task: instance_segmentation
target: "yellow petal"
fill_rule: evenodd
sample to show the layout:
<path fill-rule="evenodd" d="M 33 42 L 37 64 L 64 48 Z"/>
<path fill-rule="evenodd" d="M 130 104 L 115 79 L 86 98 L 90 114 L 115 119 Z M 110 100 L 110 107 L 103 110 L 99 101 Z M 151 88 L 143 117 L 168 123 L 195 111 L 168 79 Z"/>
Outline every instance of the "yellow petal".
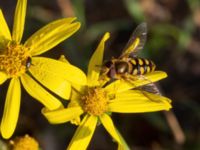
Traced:
<path fill-rule="evenodd" d="M 3 14 L 1 8 L 0 11 L 0 45 L 4 45 L 7 40 L 11 40 L 11 35 L 8 27 Z"/>
<path fill-rule="evenodd" d="M 112 120 L 108 115 L 104 113 L 104 114 L 100 116 L 100 119 L 102 123 L 105 128 L 116 142 L 121 145 L 122 145 L 121 139 L 120 138 L 116 130 Z"/>
<path fill-rule="evenodd" d="M 80 106 L 76 106 L 76 107 L 65 108 L 61 108 L 56 110 L 49 111 L 47 108 L 43 108 L 42 110 L 42 114 L 46 117 L 49 122 L 53 124 L 58 124 L 67 122 L 81 115 L 83 112 L 82 108 Z"/>
<path fill-rule="evenodd" d="M 17 42 L 20 43 L 20 41 L 21 41 L 24 29 L 25 19 L 26 14 L 27 0 L 18 0 L 15 12 L 14 22 L 12 35 L 12 39 Z"/>
<path fill-rule="evenodd" d="M 35 81 L 27 74 L 25 74 L 21 76 L 21 81 L 26 91 L 33 97 L 40 102 L 49 109 L 51 110 L 59 108 L 62 104 L 61 103 L 59 100 L 49 93 L 41 86 Z"/>
<path fill-rule="evenodd" d="M 66 62 L 64 63 L 71 64 L 69 62 L 64 55 L 61 55 L 59 59 L 61 62 Z"/>
<path fill-rule="evenodd" d="M 101 69 L 103 58 L 104 50 L 105 46 L 105 42 L 109 39 L 110 35 L 107 31 L 103 37 L 94 53 L 91 58 L 88 66 L 88 72 L 87 76 L 88 84 L 89 86 L 93 86 L 98 85 L 99 74 Z"/>
<path fill-rule="evenodd" d="M 170 101 L 171 102 L 168 98 L 158 95 L 146 92 L 142 92 L 138 90 L 128 90 L 128 91 L 120 93 L 118 93 L 115 95 L 115 99 L 111 100 L 109 104 L 109 109 L 111 112 L 128 113 L 135 113 L 146 112 L 150 112 L 164 110 L 169 110 L 171 107 Z"/>
<path fill-rule="evenodd" d="M 77 18 L 64 18 L 66 19 L 61 19 L 53 22 L 47 25 L 38 31 L 34 34 L 25 42 L 25 46 L 28 47 L 30 47 L 30 52 L 32 56 L 38 55 L 43 53 L 49 50 L 54 47 L 61 42 L 69 37 L 74 33 L 80 28 L 80 23 L 77 22 L 73 23 L 72 22 Z"/>
<path fill-rule="evenodd" d="M 80 106 L 81 93 L 79 93 L 79 91 L 74 89 L 73 87 L 71 94 L 70 102 L 69 102 L 67 107 L 69 108 L 70 107 L 75 107 Z M 79 115 L 78 117 L 74 118 L 71 120 L 70 121 L 71 124 L 80 125 L 81 121 L 81 119 Z"/>
<path fill-rule="evenodd" d="M 8 78 L 8 77 L 4 72 L 0 72 L 0 84 L 3 84 Z"/>
<path fill-rule="evenodd" d="M 81 105 L 78 103 L 78 102 L 71 99 L 67 106 L 67 108 L 76 107 Z M 80 125 L 81 121 L 81 120 L 80 116 L 78 116 L 76 117 L 71 120 L 70 121 L 71 124 Z M 77 98 L 77 100 L 78 100 L 78 99 Z"/>
<path fill-rule="evenodd" d="M 95 116 L 86 115 L 82 121 L 80 125 L 76 131 L 75 134 L 72 139 L 67 149 L 68 150 L 74 150 L 83 149 L 83 150 L 87 149 L 87 148 L 92 137 L 95 129 L 96 127 L 97 121 L 97 117 Z"/>
<path fill-rule="evenodd" d="M 73 102 L 79 104 L 80 106 L 79 102 L 80 104 L 80 101 L 82 94 L 77 91 L 77 90 L 72 89 L 70 101 L 75 101 Z"/>
<path fill-rule="evenodd" d="M 18 78 L 13 78 L 10 83 L 6 97 L 5 107 L 4 108 L 3 117 L 1 123 L 1 132 L 3 137 L 7 139 L 11 137 L 16 127 L 16 126 L 18 119 L 20 107 L 20 103 L 21 93 L 20 82 Z"/>
<path fill-rule="evenodd" d="M 63 78 L 71 83 L 73 83 L 81 85 L 86 85 L 86 77 L 83 71 L 76 67 L 72 65 L 64 63 L 63 62 L 48 58 L 42 57 L 33 57 L 32 62 L 33 64 L 30 69 L 31 73 L 37 78 L 39 78 L 39 82 L 41 79 L 41 82 L 53 82 L 51 83 L 58 82 L 57 79 L 58 78 Z M 52 81 L 52 79 L 56 79 L 56 81 Z M 44 83 L 47 84 L 52 84 L 50 83 Z"/>
<path fill-rule="evenodd" d="M 73 88 L 77 91 L 81 93 L 85 92 L 84 88 L 86 87 L 83 86 L 78 84 L 74 84 L 73 82 L 72 87 Z M 59 59 L 61 61 L 65 63 L 70 64 L 68 60 L 66 59 L 64 55 L 61 55 Z M 71 99 L 72 101 L 72 98 Z"/>
<path fill-rule="evenodd" d="M 116 81 L 112 83 L 105 87 L 105 90 L 109 91 L 109 93 L 117 93 L 121 92 L 134 88 L 145 85 L 151 83 L 152 83 L 167 77 L 167 74 L 165 72 L 159 71 L 154 71 L 156 72 L 149 73 L 143 76 L 138 76 L 138 79 L 136 75 L 135 79 L 130 83 L 129 81 L 119 80 Z"/>
<path fill-rule="evenodd" d="M 67 106 L 69 109 L 69 107 L 73 107 L 80 106 L 80 102 L 81 96 L 82 92 L 81 94 L 77 89 L 72 88 L 71 96 L 70 101 Z M 74 118 L 71 120 L 70 121 L 71 124 L 80 125 L 81 121 L 81 119 L 79 115 L 78 117 Z"/>
<path fill-rule="evenodd" d="M 32 60 L 32 65 L 29 70 L 34 77 L 45 86 L 55 93 L 63 98 L 68 99 L 70 95 L 71 89 L 69 83 L 72 84 L 72 83 L 85 85 L 86 83 L 86 77 L 84 73 L 78 68 L 72 65 L 64 63 L 60 61 L 48 58 L 42 57 L 33 57 Z"/>
<path fill-rule="evenodd" d="M 130 150 L 129 146 L 128 145 L 118 130 L 116 128 L 116 132 L 117 132 L 122 144 L 118 144 L 118 149 L 116 150 Z"/>

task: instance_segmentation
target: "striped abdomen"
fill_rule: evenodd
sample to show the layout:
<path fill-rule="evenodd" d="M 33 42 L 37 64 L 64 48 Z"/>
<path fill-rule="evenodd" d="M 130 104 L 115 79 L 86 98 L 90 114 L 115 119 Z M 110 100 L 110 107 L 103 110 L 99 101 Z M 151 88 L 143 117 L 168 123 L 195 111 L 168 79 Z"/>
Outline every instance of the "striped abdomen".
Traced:
<path fill-rule="evenodd" d="M 149 73 L 155 70 L 156 67 L 153 61 L 147 59 L 141 58 L 140 58 L 134 57 L 136 58 L 131 58 L 129 61 L 129 63 L 133 64 L 132 65 L 131 72 L 129 72 L 133 75 L 142 75 L 148 73 Z"/>

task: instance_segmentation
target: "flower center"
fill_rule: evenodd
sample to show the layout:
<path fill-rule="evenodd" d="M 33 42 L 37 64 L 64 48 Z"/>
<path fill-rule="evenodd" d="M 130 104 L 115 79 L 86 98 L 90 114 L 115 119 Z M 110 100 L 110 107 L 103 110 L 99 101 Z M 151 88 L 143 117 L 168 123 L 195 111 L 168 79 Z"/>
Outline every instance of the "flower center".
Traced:
<path fill-rule="evenodd" d="M 93 115 L 98 116 L 102 114 L 106 111 L 108 106 L 108 102 L 107 93 L 101 88 L 88 88 L 87 92 L 81 97 L 82 101 L 82 106 L 84 110 L 84 111 L 88 112 L 88 113 Z"/>
<path fill-rule="evenodd" d="M 23 137 L 19 137 L 12 141 L 10 141 L 10 143 L 12 146 L 12 150 L 37 150 L 39 149 L 39 145 L 37 141 L 32 137 L 28 136 L 30 135 L 26 135 Z"/>
<path fill-rule="evenodd" d="M 0 50 L 0 71 L 4 71 L 9 77 L 17 77 L 21 75 L 26 72 L 27 68 L 27 60 L 30 60 L 30 56 L 28 50 L 28 48 L 24 47 L 24 46 L 11 41 L 12 42 L 9 42 L 3 50 Z"/>

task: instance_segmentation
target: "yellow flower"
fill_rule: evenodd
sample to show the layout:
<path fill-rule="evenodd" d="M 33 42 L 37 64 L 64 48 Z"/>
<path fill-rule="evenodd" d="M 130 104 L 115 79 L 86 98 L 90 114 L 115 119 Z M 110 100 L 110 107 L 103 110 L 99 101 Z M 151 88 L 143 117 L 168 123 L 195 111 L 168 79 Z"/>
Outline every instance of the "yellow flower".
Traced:
<path fill-rule="evenodd" d="M 110 116 L 111 112 L 118 113 L 131 113 L 148 112 L 164 110 L 168 110 L 171 108 L 170 101 L 168 98 L 150 93 L 139 90 L 130 90 L 133 88 L 133 84 L 128 83 L 120 80 L 114 82 L 108 85 L 101 85 L 99 80 L 100 69 L 97 67 L 102 65 L 103 54 L 104 50 L 104 46 L 109 37 L 109 33 L 106 33 L 97 48 L 89 62 L 87 78 L 87 86 L 75 86 L 72 90 L 71 102 L 74 103 L 67 108 L 63 108 L 51 111 L 46 108 L 43 108 L 42 112 L 49 122 L 53 124 L 63 123 L 72 120 L 78 123 L 79 119 L 78 120 L 79 116 L 83 114 L 84 116 L 78 128 L 67 149 L 73 150 L 80 149 L 86 149 L 91 139 L 97 124 L 99 120 L 100 121 L 113 138 L 118 144 L 118 149 L 129 149 L 122 137 L 115 127 Z M 134 87 L 142 86 L 149 83 L 147 82 L 154 82 L 166 77 L 166 72 L 156 71 L 145 75 L 148 80 L 143 80 L 139 79 L 134 82 Z M 148 97 L 154 98 L 151 101 Z"/>
<path fill-rule="evenodd" d="M 69 82 L 77 83 L 81 84 L 85 84 L 86 80 L 83 72 L 77 68 L 69 64 L 64 63 L 59 61 L 47 58 L 41 57 L 34 57 L 45 52 L 49 50 L 70 36 L 78 30 L 81 24 L 77 22 L 72 22 L 77 18 L 66 18 L 55 21 L 47 25 L 38 31 L 34 34 L 23 44 L 20 43 L 22 38 L 24 28 L 27 0 L 18 0 L 15 12 L 14 23 L 13 27 L 12 36 L 11 35 L 4 17 L 2 12 L 0 9 L 0 84 L 4 83 L 7 79 L 11 79 L 8 89 L 3 115 L 0 127 L 1 133 L 4 138 L 9 138 L 13 133 L 16 127 L 17 122 L 19 114 L 20 106 L 20 99 L 21 95 L 20 80 L 28 93 L 42 103 L 46 107 L 51 110 L 56 109 L 61 106 L 61 102 L 47 92 L 41 85 L 37 83 L 36 79 L 37 80 L 49 89 L 54 92 L 58 95 L 65 99 L 69 98 L 71 92 L 71 88 Z"/>

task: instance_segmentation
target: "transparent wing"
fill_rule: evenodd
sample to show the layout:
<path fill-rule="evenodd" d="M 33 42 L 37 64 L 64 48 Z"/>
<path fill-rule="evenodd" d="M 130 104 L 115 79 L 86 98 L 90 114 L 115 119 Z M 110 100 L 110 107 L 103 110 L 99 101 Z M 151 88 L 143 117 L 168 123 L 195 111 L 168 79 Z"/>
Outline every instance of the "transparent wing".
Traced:
<path fill-rule="evenodd" d="M 162 95 L 159 89 L 158 84 L 157 86 L 155 82 L 153 82 L 147 78 L 143 75 L 141 75 L 138 77 L 142 80 L 145 80 L 149 82 L 148 84 L 141 86 L 139 88 L 144 91 L 155 94 L 160 95 Z"/>
<path fill-rule="evenodd" d="M 136 54 L 139 50 L 143 49 L 144 46 L 146 41 L 147 35 L 147 24 L 145 23 L 140 23 L 142 24 L 138 25 L 132 34 L 128 42 L 123 50 L 121 55 L 120 58 L 125 57 L 131 56 L 129 55 L 131 54 L 136 55 Z"/>
<path fill-rule="evenodd" d="M 157 85 L 155 84 L 157 83 L 152 82 L 144 76 L 143 75 L 137 76 L 135 77 L 131 75 L 127 75 L 127 78 L 125 80 L 130 83 L 134 85 L 135 80 L 139 78 L 139 79 L 148 81 L 149 82 L 148 84 L 137 87 L 135 86 L 137 88 L 133 88 L 133 89 L 138 90 L 140 90 L 144 96 L 147 96 L 145 97 L 149 98 L 149 100 L 157 102 L 156 101 L 154 95 L 151 94 L 160 95 L 160 96 L 162 95 Z"/>
<path fill-rule="evenodd" d="M 141 87 L 141 90 L 143 90 L 147 92 L 159 95 L 162 95 L 158 87 L 155 83 L 152 82 L 152 83 L 145 85 Z"/>

